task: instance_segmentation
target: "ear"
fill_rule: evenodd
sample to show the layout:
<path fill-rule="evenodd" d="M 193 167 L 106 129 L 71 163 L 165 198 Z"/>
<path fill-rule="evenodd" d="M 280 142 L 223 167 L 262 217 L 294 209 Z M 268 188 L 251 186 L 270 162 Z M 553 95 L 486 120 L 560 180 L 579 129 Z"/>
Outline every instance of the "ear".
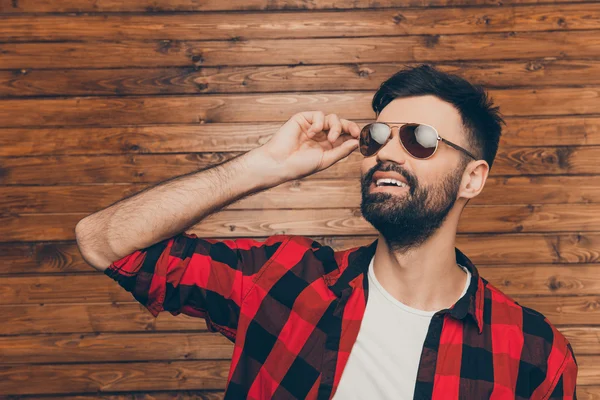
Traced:
<path fill-rule="evenodd" d="M 464 171 L 460 190 L 458 196 L 467 199 L 475 198 L 483 189 L 489 173 L 489 164 L 484 160 L 477 160 L 469 163 Z"/>

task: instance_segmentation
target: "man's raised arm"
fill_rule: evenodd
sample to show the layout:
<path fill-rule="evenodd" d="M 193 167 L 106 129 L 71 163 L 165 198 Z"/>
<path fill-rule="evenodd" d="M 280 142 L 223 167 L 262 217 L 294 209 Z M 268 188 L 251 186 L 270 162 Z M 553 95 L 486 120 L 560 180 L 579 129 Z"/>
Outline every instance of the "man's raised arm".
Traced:
<path fill-rule="evenodd" d="M 286 181 L 299 178 L 327 168 L 356 149 L 358 144 L 359 127 L 355 123 L 340 119 L 334 114 L 325 116 L 320 111 L 297 113 L 281 127 L 267 143 L 240 156 L 209 169 L 181 176 L 161 183 L 94 213 L 79 221 L 75 229 L 77 243 L 84 260 L 100 271 L 104 271 L 113 262 L 139 249 L 145 248 L 178 234 L 212 213 L 244 196 L 276 186 Z M 324 141 L 316 141 L 317 134 L 328 131 Z"/>
<path fill-rule="evenodd" d="M 103 271 L 114 261 L 138 249 L 145 248 L 183 231 L 215 211 L 244 196 L 276 185 L 282 182 L 275 167 L 262 152 L 262 148 L 257 148 L 240 156 L 209 169 L 177 177 L 122 200 L 79 221 L 75 229 L 77 242 L 82 255 L 87 262 L 99 271 Z"/>

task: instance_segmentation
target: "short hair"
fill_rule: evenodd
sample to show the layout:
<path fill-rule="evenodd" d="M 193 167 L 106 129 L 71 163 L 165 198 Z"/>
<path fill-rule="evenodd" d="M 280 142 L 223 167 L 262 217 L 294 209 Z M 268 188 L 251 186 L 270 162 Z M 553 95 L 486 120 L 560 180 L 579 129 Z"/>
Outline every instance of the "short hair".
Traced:
<path fill-rule="evenodd" d="M 422 64 L 415 67 L 406 67 L 399 71 L 382 83 L 372 99 L 372 107 L 377 115 L 392 101 L 397 98 L 425 95 L 433 95 L 453 105 L 458 111 L 461 117 L 464 128 L 468 135 L 467 140 L 472 149 L 474 154 L 487 162 L 491 168 L 496 155 L 502 130 L 501 123 L 506 125 L 499 111 L 499 107 L 495 106 L 483 87 L 469 82 L 460 76 L 443 72 L 427 64 Z"/>

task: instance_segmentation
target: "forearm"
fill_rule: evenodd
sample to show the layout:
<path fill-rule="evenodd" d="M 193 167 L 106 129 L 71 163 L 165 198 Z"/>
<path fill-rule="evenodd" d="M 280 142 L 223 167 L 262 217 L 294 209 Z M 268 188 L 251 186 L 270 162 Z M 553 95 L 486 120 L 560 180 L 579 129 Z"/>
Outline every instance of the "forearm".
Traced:
<path fill-rule="evenodd" d="M 83 219 L 77 224 L 76 231 L 77 242 L 84 259 L 98 270 L 104 270 L 114 261 L 138 249 L 144 248 L 182 232 L 208 215 L 244 196 L 275 186 L 283 182 L 280 172 L 259 150 L 255 149 L 220 165 L 198 172 L 174 178 L 116 203 Z"/>

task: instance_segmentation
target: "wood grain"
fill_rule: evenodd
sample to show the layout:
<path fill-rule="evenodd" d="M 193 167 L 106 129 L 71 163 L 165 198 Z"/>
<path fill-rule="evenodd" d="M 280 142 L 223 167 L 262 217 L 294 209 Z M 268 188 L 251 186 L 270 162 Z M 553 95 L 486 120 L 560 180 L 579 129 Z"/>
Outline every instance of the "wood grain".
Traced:
<path fill-rule="evenodd" d="M 242 210 L 226 210 L 210 215 L 189 230 L 203 237 L 212 236 L 223 237 L 256 236 L 260 237 L 279 234 L 300 235 L 374 235 L 377 231 L 363 218 L 359 208 L 347 208 L 337 209 L 326 208 L 322 209 Z M 597 230 L 600 219 L 600 204 L 546 204 L 540 205 L 468 206 L 463 213 L 457 230 L 461 233 L 505 233 L 574 232 L 591 232 Z M 78 221 L 86 217 L 89 213 L 63 213 L 59 214 L 16 214 L 0 215 L 0 241 L 58 241 L 75 239 L 74 229 Z"/>
<path fill-rule="evenodd" d="M 80 212 L 91 213 L 107 207 L 120 200 L 137 193 L 152 186 L 147 184 L 98 184 L 94 185 L 26 186 L 0 186 L 0 208 L 10 213 L 55 213 Z M 488 178 L 484 191 L 468 204 L 473 205 L 546 204 L 581 203 L 600 203 L 600 183 L 586 176 L 533 176 L 517 177 L 494 177 Z M 337 208 L 356 208 L 361 202 L 361 185 L 358 178 L 353 180 L 333 179 L 303 179 L 287 182 L 275 187 L 241 199 L 223 208 L 223 210 L 252 209 L 276 209 L 331 208 L 332 204 Z M 328 198 L 328 203 L 321 202 L 321 198 Z"/>
<path fill-rule="evenodd" d="M 204 332 L 202 333 L 169 333 L 168 335 L 152 333 L 115 334 L 111 333 L 85 334 L 69 334 L 22 336 L 10 336 L 0 337 L 0 364 L 59 363 L 112 362 L 182 360 L 222 360 L 231 358 L 234 344 L 220 334 Z M 580 332 L 582 343 L 590 343 L 589 332 Z M 590 351 L 600 351 L 593 346 Z"/>
<path fill-rule="evenodd" d="M 353 120 L 376 119 L 371 106 L 373 92 L 316 92 L 312 93 L 292 93 L 224 95 L 148 97 L 117 97 L 50 99 L 20 99 L 0 100 L 0 127 L 41 126 L 47 125 L 76 126 L 89 125 L 110 126 L 144 124 L 193 124 L 211 122 L 285 122 L 295 113 L 318 108 L 326 114 L 338 113 L 344 118 Z M 499 89 L 489 92 L 504 116 L 552 116 L 600 113 L 600 103 L 598 99 L 600 87 L 577 88 Z M 440 136 L 445 131 L 440 127 Z"/>
<path fill-rule="evenodd" d="M 0 70 L 0 97 L 23 97 L 77 95 L 83 96 L 98 95 L 120 95 L 209 94 L 296 91 L 349 90 L 376 90 L 381 82 L 405 66 L 416 66 L 416 63 L 357 63 L 353 64 L 234 67 L 185 67 L 151 68 L 89 69 L 60 69 L 40 70 L 34 69 Z M 488 88 L 500 87 L 594 85 L 600 84 L 600 62 L 595 60 L 576 60 L 542 59 L 529 61 L 430 63 L 441 71 L 458 74 L 474 83 L 484 85 Z"/>
<path fill-rule="evenodd" d="M 558 326 L 563 325 L 571 325 L 584 324 L 588 326 L 592 326 L 600 324 L 600 296 L 553 297 L 524 297 L 512 296 L 518 303 L 524 306 L 529 307 L 543 314 L 549 319 L 551 323 Z"/>
<path fill-rule="evenodd" d="M 341 2 L 332 0 L 314 0 L 310 2 L 299 0 L 279 0 L 275 2 L 268 0 L 249 0 L 242 2 L 225 2 L 218 0 L 207 0 L 200 2 L 192 0 L 135 0 L 124 2 L 116 0 L 0 0 L 0 13 L 35 13 L 86 12 L 144 12 L 153 13 L 179 11 L 236 11 L 259 10 L 267 11 L 282 10 L 360 9 L 396 7 L 401 8 L 409 7 L 452 6 L 473 6 L 490 5 L 495 6 L 525 4 L 538 4 L 540 0 L 505 0 L 500 3 L 496 0 L 383 0 L 375 2 L 368 0 L 355 0 L 350 3 Z M 544 3 L 561 4 L 567 2 L 564 0 L 544 0 Z M 578 2 L 594 2 L 591 0 L 582 0 Z"/>
<path fill-rule="evenodd" d="M 213 153 L 108 155 L 90 156 L 52 156 L 0 158 L 0 185 L 57 185 L 123 183 L 156 183 L 181 175 L 196 172 L 221 164 L 243 153 L 225 153 L 211 152 Z M 527 175 L 578 175 L 597 174 L 600 170 L 600 166 L 596 161 L 600 156 L 600 147 L 534 147 L 530 148 L 504 148 L 498 151 L 492 171 L 492 177 L 505 177 Z M 365 158 L 357 151 L 353 151 L 350 155 L 328 168 L 303 179 L 307 180 L 342 179 L 352 177 L 358 182 L 361 175 L 361 165 Z M 40 169 L 44 169 L 44 175 L 39 174 Z M 45 167 L 52 165 L 51 169 Z"/>
<path fill-rule="evenodd" d="M 578 399 L 587 400 L 596 400 L 600 399 L 600 386 L 583 386 L 578 384 L 577 387 L 577 397 Z"/>
<path fill-rule="evenodd" d="M 458 234 L 457 245 L 476 265 L 505 264 L 529 265 L 534 264 L 565 264 L 600 263 L 600 255 L 600 234 L 596 233 L 578 233 L 574 234 L 516 234 L 488 235 L 482 234 L 472 235 Z M 62 242 L 34 243 L 0 243 L 0 275 L 59 274 L 96 271 L 82 259 L 75 242 Z M 308 236 L 320 243 L 331 246 L 336 251 L 370 243 L 377 237 L 373 236 L 340 236 L 334 237 Z M 266 237 L 259 237 L 254 239 L 263 241 Z"/>
<path fill-rule="evenodd" d="M 233 349 L 233 344 L 219 333 L 170 333 L 166 335 L 158 333 L 109 333 L 87 334 L 49 334 L 0 337 L 0 364 L 78 363 L 101 362 L 186 360 L 207 360 L 230 359 Z M 581 327 L 561 327 L 560 331 L 572 345 L 576 355 L 600 355 L 600 343 L 598 339 L 600 328 L 596 327 L 587 328 Z"/>
<path fill-rule="evenodd" d="M 499 265 L 478 267 L 481 275 L 503 292 L 510 296 L 600 295 L 600 264 L 582 264 L 568 265 L 534 264 L 525 266 L 521 265 Z M 113 302 L 122 302 L 135 301 L 132 295 L 110 279 L 96 274 L 85 275 L 4 277 L 0 283 L 0 305 L 86 303 Z"/>
<path fill-rule="evenodd" d="M 345 37 L 448 34 L 492 32 L 517 32 L 559 30 L 577 31 L 600 29 L 600 4 L 555 4 L 526 7 L 442 8 L 396 10 L 348 10 L 343 13 L 315 11 L 307 18 L 305 12 L 235 13 L 229 14 L 224 24 L 222 13 L 208 13 L 169 15 L 64 15 L 38 16 L 22 15 L 4 17 L 0 32 L 0 41 L 69 41 L 164 40 L 227 40 L 241 38 L 247 39 Z"/>
<path fill-rule="evenodd" d="M 79 364 L 75 366 L 70 364 L 25 366 L 21 365 L 0 365 L 0 393 L 9 395 L 26 394 L 102 392 L 103 391 L 136 391 L 143 387 L 147 390 L 171 390 L 224 389 L 230 362 L 226 360 L 212 360 L 210 361 L 176 361 L 170 362 Z M 23 384 L 26 379 L 27 385 Z"/>
<path fill-rule="evenodd" d="M 59 333 L 134 332 L 172 332 L 177 331 L 202 332 L 207 330 L 205 320 L 184 315 L 174 316 L 167 312 L 163 312 L 156 319 L 139 303 L 129 303 L 64 304 L 4 306 L 0 308 L 4 322 L 0 327 L 0 335 L 17 335 Z"/>
<path fill-rule="evenodd" d="M 579 399 L 600 400 L 600 180 L 600 101 L 600 5 L 597 1 L 531 0 L 400 0 L 337 2 L 330 0 L 252 0 L 241 2 L 214 0 L 0 0 L 0 315 L 0 397 L 60 399 L 222 399 L 233 345 L 221 335 L 207 332 L 205 320 L 163 313 L 156 319 L 126 291 L 85 263 L 73 239 L 75 225 L 81 218 L 165 179 L 214 166 L 264 144 L 293 113 L 312 108 L 365 124 L 374 117 L 370 102 L 380 83 L 403 67 L 427 62 L 486 87 L 507 121 L 496 161 L 484 192 L 467 207 L 460 226 L 456 245 L 472 259 L 489 282 L 519 302 L 546 315 L 572 343 L 580 366 L 577 393 Z M 260 240 L 277 233 L 305 235 L 339 250 L 372 243 L 377 233 L 360 215 L 360 167 L 363 157 L 357 152 L 325 171 L 242 199 L 187 230 L 209 239 L 251 237 Z"/>
<path fill-rule="evenodd" d="M 597 31 L 552 31 L 548 32 L 516 32 L 444 35 L 404 36 L 386 37 L 342 38 L 239 40 L 231 41 L 129 41 L 84 43 L 76 42 L 26 43 L 9 42 L 0 44 L 0 60 L 3 69 L 23 69 L 62 68 L 67 69 L 94 68 L 153 67 L 178 66 L 199 67 L 224 65 L 233 66 L 266 65 L 330 64 L 370 62 L 427 62 L 481 60 L 530 60 L 539 58 L 586 59 L 597 57 L 600 53 L 600 40 Z"/>
<path fill-rule="evenodd" d="M 146 125 L 105 127 L 0 128 L 0 156 L 66 155 L 137 154 L 206 152 L 226 152 L 249 151 L 267 142 L 283 123 L 279 122 L 227 123 L 184 124 L 152 126 Z M 506 117 L 506 123 L 500 139 L 500 152 L 505 152 L 505 148 L 549 146 L 577 146 L 600 145 L 600 118 L 587 116 L 568 116 L 564 117 Z M 354 120 L 361 128 L 370 120 Z M 345 118 L 345 113 L 338 110 L 338 115 Z"/>
<path fill-rule="evenodd" d="M 600 357 L 596 356 L 583 356 L 577 359 L 579 369 L 577 379 L 577 386 L 579 389 L 579 385 L 597 385 L 599 380 L 600 375 L 600 371 L 598 371 L 598 365 L 600 365 Z"/>
<path fill-rule="evenodd" d="M 0 335 L 13 335 L 63 333 L 125 332 L 206 331 L 205 320 L 184 315 L 173 316 L 165 311 L 155 318 L 141 305 L 136 302 L 124 303 L 66 304 L 20 305 L 0 306 L 5 323 L 0 326 Z M 569 297 L 531 297 L 511 296 L 515 301 L 524 306 L 532 308 L 546 316 L 552 324 L 559 326 L 584 325 L 590 327 L 600 325 L 600 296 L 590 295 Z"/>
<path fill-rule="evenodd" d="M 79 394 L 73 395 L 67 394 L 63 394 L 59 396 L 51 396 L 45 395 L 43 399 L 50 400 L 61 400 L 65 399 L 72 400 L 137 400 L 141 399 L 148 400 L 187 400 L 191 399 L 196 400 L 223 400 L 224 396 L 224 391 L 220 390 L 179 390 L 175 391 L 163 391 L 159 392 L 137 391 L 134 393 L 110 393 L 104 392 L 101 394 Z M 595 386 L 587 386 L 583 388 L 589 391 L 593 396 Z M 36 398 L 36 396 L 24 396 L 20 395 L 19 398 L 26 399 Z M 592 400 L 591 398 L 583 397 L 584 400 Z"/>

